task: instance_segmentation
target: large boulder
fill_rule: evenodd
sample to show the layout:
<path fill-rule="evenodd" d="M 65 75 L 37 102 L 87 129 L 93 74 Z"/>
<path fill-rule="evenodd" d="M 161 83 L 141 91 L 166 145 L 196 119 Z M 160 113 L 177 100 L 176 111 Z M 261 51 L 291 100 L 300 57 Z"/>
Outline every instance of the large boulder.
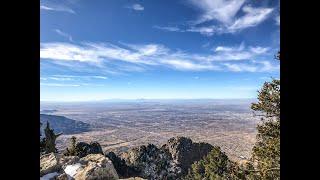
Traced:
<path fill-rule="evenodd" d="M 102 148 L 101 147 L 99 143 L 94 141 L 95 142 L 90 142 L 90 144 L 83 142 L 78 142 L 76 145 L 76 155 L 81 158 L 86 156 L 90 154 L 103 154 Z"/>
<path fill-rule="evenodd" d="M 75 156 L 65 156 L 59 155 L 52 153 L 40 156 L 40 179 L 43 180 L 53 179 L 58 180 L 85 180 L 102 179 L 100 180 L 106 179 L 110 180 L 115 179 L 120 179 L 111 161 L 102 154 L 90 154 L 82 158 Z"/>
<path fill-rule="evenodd" d="M 213 148 L 213 146 L 207 143 L 194 143 L 190 138 L 182 137 L 174 137 L 169 139 L 167 143 L 162 146 L 161 149 L 162 149 L 170 154 L 175 164 L 180 167 L 182 171 L 181 173 L 184 175 L 188 172 L 188 170 L 195 161 L 198 161 L 208 154 Z"/>
<path fill-rule="evenodd" d="M 123 159 L 125 160 L 126 164 L 132 168 L 137 172 L 139 177 L 150 179 L 176 179 L 176 175 L 180 173 L 180 168 L 176 166 L 172 159 L 171 155 L 152 144 L 146 146 L 142 146 L 130 149 L 129 151 L 122 154 Z"/>
<path fill-rule="evenodd" d="M 107 158 L 103 155 L 99 154 L 89 154 L 79 160 L 79 167 L 74 170 L 75 174 L 70 174 L 73 176 L 70 176 L 76 180 L 87 180 L 102 179 L 100 180 L 106 179 L 111 180 L 115 179 L 119 179 L 119 177 L 116 171 L 113 166 L 112 162 Z M 68 167 L 69 166 L 65 167 L 68 168 Z"/>
<path fill-rule="evenodd" d="M 51 153 L 47 154 L 40 156 L 40 176 L 44 176 L 44 175 L 52 173 L 61 171 L 61 164 L 59 163 L 59 159 L 60 159 L 58 155 L 54 153 Z"/>

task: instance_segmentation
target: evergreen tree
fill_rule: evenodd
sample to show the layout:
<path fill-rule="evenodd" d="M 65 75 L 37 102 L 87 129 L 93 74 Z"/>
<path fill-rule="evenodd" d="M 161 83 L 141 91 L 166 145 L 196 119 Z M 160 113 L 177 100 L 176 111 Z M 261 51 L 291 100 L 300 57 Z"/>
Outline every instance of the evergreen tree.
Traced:
<path fill-rule="evenodd" d="M 183 178 L 186 180 L 220 180 L 231 179 L 229 180 L 245 179 L 245 176 L 250 173 L 249 169 L 253 169 L 253 167 L 241 166 L 236 163 L 231 161 L 224 152 L 221 151 L 220 147 L 217 146 L 213 148 L 213 149 L 208 155 L 201 160 L 193 164 L 186 177 Z"/>
<path fill-rule="evenodd" d="M 280 179 L 280 80 L 273 79 L 272 82 L 266 82 L 262 88 L 259 92 L 258 99 L 258 103 L 252 103 L 252 109 L 261 113 L 262 118 L 261 119 L 263 123 L 257 127 L 258 131 L 257 137 L 257 141 L 253 147 L 252 160 L 256 166 L 256 171 L 262 179 Z"/>
<path fill-rule="evenodd" d="M 262 88 L 258 93 L 258 102 L 252 104 L 251 109 L 255 111 L 255 115 L 261 116 L 262 123 L 257 126 L 258 133 L 257 136 L 257 140 L 253 148 L 252 156 L 250 161 L 242 165 L 235 162 L 230 161 L 226 155 L 220 151 L 220 148 L 215 148 L 203 159 L 194 163 L 185 179 L 203 180 L 204 179 L 209 180 L 232 179 L 243 179 L 254 180 L 258 179 L 269 180 L 273 180 L 280 179 L 280 80 L 274 79 L 270 82 L 265 82 Z M 280 60 L 280 50 L 274 58 Z"/>
<path fill-rule="evenodd" d="M 50 128 L 49 122 L 47 122 L 47 125 L 45 129 L 44 130 L 45 134 L 44 145 L 45 143 L 44 149 L 45 153 L 57 152 L 56 146 L 55 142 L 58 136 L 59 137 L 63 133 L 57 134 L 55 134 L 53 129 Z"/>
<path fill-rule="evenodd" d="M 76 137 L 74 136 L 73 135 L 70 139 L 70 146 L 67 148 L 65 153 L 64 154 L 64 155 L 69 156 L 75 156 L 77 155 L 76 146 L 77 141 L 76 143 Z"/>
<path fill-rule="evenodd" d="M 40 121 L 40 153 L 44 152 L 45 150 L 45 138 L 41 138 L 41 128 L 42 124 Z"/>

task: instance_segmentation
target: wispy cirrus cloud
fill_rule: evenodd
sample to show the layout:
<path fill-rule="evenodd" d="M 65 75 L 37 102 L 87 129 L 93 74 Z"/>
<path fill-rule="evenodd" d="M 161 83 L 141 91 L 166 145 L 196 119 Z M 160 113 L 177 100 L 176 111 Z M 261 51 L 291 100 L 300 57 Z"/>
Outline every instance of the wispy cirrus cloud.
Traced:
<path fill-rule="evenodd" d="M 129 6 L 126 6 L 126 8 L 131 9 L 137 11 L 143 11 L 144 9 L 144 7 L 140 4 L 133 4 Z"/>
<path fill-rule="evenodd" d="M 62 87 L 78 87 L 82 85 L 78 84 L 67 84 L 53 83 L 40 83 L 40 86 L 47 86 Z"/>
<path fill-rule="evenodd" d="M 272 12 L 273 12 L 274 8 L 261 7 L 254 7 L 247 5 L 245 5 L 246 1 L 244 0 L 214 0 L 216 1 L 208 0 L 189 0 L 190 3 L 196 8 L 200 9 L 200 15 L 197 20 L 193 20 L 189 25 L 180 27 L 176 26 L 154 26 L 155 28 L 167 31 L 182 32 L 194 32 L 199 33 L 206 36 L 211 36 L 217 34 L 235 33 L 251 27 L 254 27 L 258 25 L 268 18 Z M 238 15 L 241 11 L 242 15 Z"/>
<path fill-rule="evenodd" d="M 186 28 L 186 32 L 197 32 L 203 35 L 210 36 L 211 36 L 216 33 L 216 27 L 214 26 L 209 26 L 205 27 L 191 27 L 187 29 Z"/>
<path fill-rule="evenodd" d="M 105 76 L 95 75 L 90 76 L 76 75 L 52 75 L 50 76 L 43 76 L 39 79 L 41 80 L 48 81 L 46 80 L 63 81 L 69 81 L 86 80 L 97 79 L 101 79 L 105 80 L 109 78 Z"/>
<path fill-rule="evenodd" d="M 73 41 L 72 36 L 64 32 L 59 29 L 54 29 L 55 32 L 61 36 L 67 38 L 68 40 L 72 42 Z"/>
<path fill-rule="evenodd" d="M 74 10 L 66 6 L 62 5 L 57 5 L 57 4 L 55 5 L 40 5 L 40 10 L 49 11 L 68 12 L 66 13 L 76 14 Z"/>
<path fill-rule="evenodd" d="M 238 72 L 269 72 L 276 71 L 280 69 L 280 65 L 273 65 L 268 61 L 261 61 L 259 62 L 255 62 L 252 64 L 246 64 L 242 63 L 238 64 L 225 63 L 222 65 L 225 65 L 229 71 Z M 263 66 L 256 65 L 258 64 L 262 65 Z"/>
<path fill-rule="evenodd" d="M 40 80 L 41 80 L 40 85 L 43 86 L 62 87 L 71 87 L 90 86 L 101 86 L 104 85 L 99 83 L 100 81 L 96 81 L 97 80 L 104 80 L 109 79 L 105 76 L 95 75 L 72 75 L 58 74 L 56 75 L 41 75 Z M 96 83 L 92 84 L 87 82 L 92 82 L 94 79 Z M 101 81 L 102 82 L 104 82 L 105 81 Z"/>
<path fill-rule="evenodd" d="M 244 4 L 245 0 L 190 0 L 190 1 L 193 5 L 201 10 L 201 14 L 198 20 L 194 21 L 195 24 L 198 24 L 209 21 L 216 20 L 225 24 L 230 24 L 233 20 L 233 19 L 243 4 Z"/>
<path fill-rule="evenodd" d="M 254 58 L 260 55 L 266 54 L 271 49 L 267 47 L 254 46 L 256 47 L 248 46 L 250 47 L 245 47 L 244 43 L 242 43 L 238 46 L 218 46 L 214 49 L 213 50 L 217 53 L 210 58 L 214 61 L 221 61 L 240 60 L 246 60 Z"/>
<path fill-rule="evenodd" d="M 145 66 L 150 67 L 163 66 L 173 69 L 187 71 L 215 71 L 226 70 L 238 72 L 241 71 L 255 72 L 273 70 L 270 66 L 274 66 L 270 64 L 254 62 L 251 60 L 258 56 L 266 54 L 270 48 L 257 46 L 255 47 L 245 47 L 244 42 L 238 46 L 219 46 L 214 49 L 211 54 L 197 54 L 180 51 L 172 50 L 160 44 L 129 44 L 121 43 L 121 46 L 108 43 L 96 43 L 88 42 L 79 44 L 71 43 L 56 43 L 41 43 L 40 56 L 43 59 L 50 59 L 56 61 L 78 62 L 99 64 L 102 69 L 104 68 L 104 64 L 111 64 L 117 62 L 127 63 L 129 65 L 142 65 L 138 68 Z M 237 63 L 242 60 L 241 64 Z M 256 68 L 248 67 L 252 66 Z"/>
<path fill-rule="evenodd" d="M 40 83 L 40 86 L 44 86 L 57 87 L 74 87 L 89 86 L 104 86 L 104 84 L 100 84 L 86 83 L 73 84 L 63 83 Z"/>
<path fill-rule="evenodd" d="M 180 28 L 172 26 L 153 26 L 153 28 L 154 28 L 166 31 L 179 32 L 184 31 L 180 29 Z"/>
<path fill-rule="evenodd" d="M 237 19 L 233 22 L 231 26 L 227 26 L 227 29 L 231 32 L 235 32 L 249 27 L 253 27 L 256 26 L 262 22 L 270 15 L 273 10 L 273 8 L 255 8 L 248 6 L 244 6 L 242 9 L 245 14 L 245 15 Z"/>

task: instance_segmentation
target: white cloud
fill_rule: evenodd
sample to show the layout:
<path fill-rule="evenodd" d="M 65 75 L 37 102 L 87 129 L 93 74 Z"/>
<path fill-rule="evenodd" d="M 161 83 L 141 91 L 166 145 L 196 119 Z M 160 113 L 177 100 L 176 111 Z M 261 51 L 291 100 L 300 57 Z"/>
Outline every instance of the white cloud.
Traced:
<path fill-rule="evenodd" d="M 65 84 L 51 83 L 40 83 L 40 86 L 47 86 L 62 87 L 78 87 L 82 85 L 76 84 Z"/>
<path fill-rule="evenodd" d="M 129 44 L 121 43 L 122 47 L 106 43 L 92 43 L 90 42 L 78 44 L 70 43 L 41 43 L 40 56 L 43 59 L 50 59 L 55 61 L 68 62 L 72 62 L 76 61 L 84 63 L 89 63 L 98 64 L 100 69 L 104 69 L 106 64 L 112 64 L 118 62 L 125 62 L 126 64 L 117 67 L 121 71 L 136 71 L 141 72 L 145 68 L 159 66 L 164 66 L 178 70 L 199 71 L 217 71 L 226 69 L 233 71 L 244 71 L 253 72 L 257 70 L 248 66 L 250 65 L 254 66 L 261 65 L 265 66 L 264 71 L 273 70 L 272 65 L 262 62 L 259 64 L 254 62 L 250 64 L 250 61 L 258 56 L 264 55 L 270 48 L 257 46 L 253 47 L 249 46 L 248 48 L 242 43 L 238 46 L 219 46 L 214 49 L 213 50 L 212 54 L 197 54 L 180 51 L 172 50 L 162 45 L 156 44 Z M 248 62 L 249 65 L 238 67 L 240 65 L 233 63 L 241 60 Z M 67 66 L 72 67 L 72 64 Z M 228 64 L 222 64 L 228 62 Z"/>
<path fill-rule="evenodd" d="M 60 35 L 68 39 L 68 40 L 72 42 L 73 41 L 72 36 L 66 33 L 61 31 L 62 30 L 56 29 L 54 29 L 55 32 Z"/>
<path fill-rule="evenodd" d="M 46 78 L 49 79 L 59 81 L 70 81 L 74 79 L 67 77 L 48 77 L 50 78 Z"/>
<path fill-rule="evenodd" d="M 179 28 L 174 26 L 153 26 L 153 28 L 154 28 L 166 31 L 179 32 L 183 31 Z"/>
<path fill-rule="evenodd" d="M 41 10 L 53 10 L 55 9 L 42 5 L 40 7 Z"/>
<path fill-rule="evenodd" d="M 252 47 L 246 48 L 243 42 L 238 47 L 236 46 L 219 46 L 214 49 L 215 54 L 211 56 L 210 60 L 215 61 L 221 61 L 240 60 L 249 60 L 256 57 L 258 55 L 262 55 L 268 53 L 268 52 L 270 48 L 266 47 L 262 47 L 258 46 L 256 47 Z"/>
<path fill-rule="evenodd" d="M 228 63 L 224 63 L 228 70 L 235 72 L 266 72 L 279 71 L 280 67 L 280 65 L 273 65 L 268 61 L 254 61 L 250 64 L 242 63 L 232 63 L 234 64 Z"/>
<path fill-rule="evenodd" d="M 175 59 L 171 59 L 167 60 L 162 60 L 161 62 L 165 64 L 167 64 L 174 67 L 175 68 L 181 70 L 191 70 L 195 71 L 210 70 L 218 70 L 219 68 L 211 64 L 201 64 L 192 62 L 187 60 Z"/>
<path fill-rule="evenodd" d="M 188 32 L 197 32 L 203 35 L 210 36 L 211 36 L 216 32 L 216 28 L 213 26 L 209 26 L 207 27 L 192 27 L 186 30 Z"/>
<path fill-rule="evenodd" d="M 261 70 L 262 71 L 266 72 L 279 70 L 280 69 L 280 65 L 275 66 L 273 65 L 268 61 L 259 61 L 256 63 L 259 63 L 263 65 L 263 66 Z"/>
<path fill-rule="evenodd" d="M 93 78 L 100 79 L 109 79 L 107 77 L 103 76 L 92 76 Z"/>
<path fill-rule="evenodd" d="M 250 47 L 250 51 L 256 54 L 262 54 L 266 53 L 271 49 L 267 47 L 262 47 L 258 46 L 256 47 Z"/>
<path fill-rule="evenodd" d="M 132 5 L 127 7 L 127 8 L 132 9 L 138 11 L 143 11 L 144 9 L 144 7 L 142 5 L 138 4 L 134 4 Z"/>
<path fill-rule="evenodd" d="M 246 6 L 242 8 L 242 9 L 245 14 L 245 15 L 235 20 L 233 24 L 227 28 L 230 32 L 234 32 L 237 31 L 250 27 L 256 26 L 262 22 L 270 15 L 273 10 L 273 8 L 255 8 L 248 6 Z"/>
<path fill-rule="evenodd" d="M 95 51 L 91 50 L 93 49 L 88 49 L 84 47 L 78 46 L 73 44 L 65 43 L 41 43 L 40 56 L 41 58 L 45 58 L 57 60 L 75 61 L 90 62 L 97 62 L 101 60 L 97 54 L 96 56 Z"/>
<path fill-rule="evenodd" d="M 75 14 L 75 11 L 72 9 L 68 7 L 61 5 L 50 5 L 52 6 L 44 5 L 40 5 L 40 10 L 50 11 L 54 11 L 67 12 L 73 14 Z"/>
<path fill-rule="evenodd" d="M 224 64 L 230 71 L 239 72 L 245 71 L 250 72 L 255 72 L 257 71 L 257 67 L 256 66 L 252 66 L 245 64 L 234 64 L 226 63 Z"/>
<path fill-rule="evenodd" d="M 243 42 L 239 45 L 239 47 L 232 46 L 234 47 L 220 46 L 216 47 L 215 52 L 239 52 L 243 50 L 244 50 L 245 46 Z"/>
<path fill-rule="evenodd" d="M 43 79 L 41 80 L 48 80 L 65 81 L 70 81 L 86 79 L 108 79 L 108 77 L 99 75 L 94 75 L 90 76 L 86 75 L 87 76 L 79 75 L 51 75 L 53 76 L 46 77 L 42 77 Z"/>
<path fill-rule="evenodd" d="M 201 13 L 199 18 L 187 26 L 183 28 L 171 27 L 156 27 L 165 31 L 188 32 L 196 32 L 206 36 L 211 36 L 215 34 L 220 34 L 233 33 L 238 32 L 244 29 L 256 26 L 268 18 L 274 8 L 258 7 L 253 7 L 246 5 L 244 7 L 245 0 L 189 0 L 191 4 L 200 9 Z M 239 16 L 239 12 L 242 10 L 243 15 Z"/>
<path fill-rule="evenodd" d="M 244 4 L 245 0 L 190 0 L 191 3 L 195 6 L 201 9 L 202 11 L 200 18 L 195 22 L 197 24 L 213 20 L 217 20 L 223 23 L 227 24 L 231 22 L 243 4 Z"/>

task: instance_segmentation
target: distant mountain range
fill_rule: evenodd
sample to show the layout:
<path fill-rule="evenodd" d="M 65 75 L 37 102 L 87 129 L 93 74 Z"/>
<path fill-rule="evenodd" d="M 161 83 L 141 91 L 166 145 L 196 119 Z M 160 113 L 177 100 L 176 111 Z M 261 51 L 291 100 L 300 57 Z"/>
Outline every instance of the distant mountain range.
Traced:
<path fill-rule="evenodd" d="M 90 131 L 90 124 L 85 123 L 81 121 L 78 121 L 67 118 L 63 116 L 50 115 L 46 114 L 40 114 L 40 120 L 42 124 L 41 130 L 41 134 L 43 134 L 43 131 L 46 126 L 47 121 L 48 122 L 50 123 L 50 127 L 53 128 L 56 133 L 61 133 L 61 132 L 66 135 L 69 134 L 74 134 L 83 132 Z"/>
<path fill-rule="evenodd" d="M 53 109 L 47 109 L 43 110 L 40 110 L 40 113 L 43 114 L 48 114 L 57 112 L 57 110 Z"/>

